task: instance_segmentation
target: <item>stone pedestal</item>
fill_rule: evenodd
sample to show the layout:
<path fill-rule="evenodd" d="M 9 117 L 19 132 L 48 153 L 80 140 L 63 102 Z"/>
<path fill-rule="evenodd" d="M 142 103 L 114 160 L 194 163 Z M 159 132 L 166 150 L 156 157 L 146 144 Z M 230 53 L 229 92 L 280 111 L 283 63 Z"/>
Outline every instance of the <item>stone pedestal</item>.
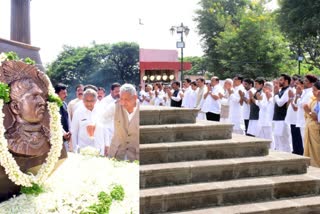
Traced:
<path fill-rule="evenodd" d="M 42 71 L 44 72 L 44 67 L 43 67 L 39 52 L 40 50 L 40 48 L 36 47 L 23 43 L 10 40 L 5 40 L 7 39 L 0 38 L 0 53 L 3 52 L 8 52 L 12 51 L 17 53 L 20 58 L 24 58 L 28 57 L 35 61 L 36 62 L 36 66 Z"/>

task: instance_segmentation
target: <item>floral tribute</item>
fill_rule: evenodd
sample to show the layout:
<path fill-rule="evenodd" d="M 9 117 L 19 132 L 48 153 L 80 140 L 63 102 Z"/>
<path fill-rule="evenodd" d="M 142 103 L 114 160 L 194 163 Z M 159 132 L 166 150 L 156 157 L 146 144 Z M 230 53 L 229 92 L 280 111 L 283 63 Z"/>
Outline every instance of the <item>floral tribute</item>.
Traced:
<path fill-rule="evenodd" d="M 36 175 L 23 173 L 20 169 L 13 156 L 8 149 L 8 143 L 4 135 L 5 131 L 6 131 L 3 124 L 4 122 L 4 115 L 2 110 L 4 106 L 4 103 L 10 102 L 10 87 L 5 83 L 0 83 L 0 165 L 4 168 L 6 173 L 11 181 L 18 185 L 22 186 L 27 187 L 41 186 L 48 177 L 53 170 L 61 154 L 63 144 L 61 134 L 62 136 L 62 128 L 60 123 L 60 119 L 59 108 L 62 102 L 56 94 L 54 90 L 48 77 L 45 75 L 49 83 L 48 91 L 49 97 L 47 104 L 50 120 L 49 124 L 50 130 L 50 140 L 51 148 L 49 152 L 45 162 L 41 167 Z M 4 61 L 13 60 L 19 60 L 23 61 L 27 64 L 35 65 L 35 62 L 29 58 L 21 59 L 13 52 L 7 53 L 0 53 L 0 66 Z"/>

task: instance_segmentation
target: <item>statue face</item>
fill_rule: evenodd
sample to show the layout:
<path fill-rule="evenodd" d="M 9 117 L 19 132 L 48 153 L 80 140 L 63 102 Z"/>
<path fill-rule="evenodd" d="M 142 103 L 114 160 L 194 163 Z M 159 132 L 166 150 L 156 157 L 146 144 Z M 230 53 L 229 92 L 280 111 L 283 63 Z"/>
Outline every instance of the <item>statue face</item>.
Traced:
<path fill-rule="evenodd" d="M 37 85 L 33 83 L 33 85 L 32 89 L 28 91 L 21 97 L 20 104 L 20 117 L 27 122 L 32 123 L 38 123 L 43 120 L 45 109 L 45 104 L 46 104 L 44 99 L 42 96 L 43 92 Z"/>

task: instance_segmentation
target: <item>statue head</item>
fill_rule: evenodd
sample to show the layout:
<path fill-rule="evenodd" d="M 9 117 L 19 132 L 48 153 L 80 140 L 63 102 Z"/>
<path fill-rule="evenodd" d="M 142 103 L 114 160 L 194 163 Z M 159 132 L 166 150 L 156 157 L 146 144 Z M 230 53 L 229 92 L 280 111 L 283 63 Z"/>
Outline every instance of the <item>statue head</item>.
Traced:
<path fill-rule="evenodd" d="M 42 122 L 46 108 L 46 103 L 43 97 L 43 92 L 34 81 L 30 78 L 25 77 L 21 79 L 14 81 L 10 84 L 11 91 L 10 92 L 10 98 L 11 100 L 10 105 L 10 109 L 15 117 L 17 122 L 22 123 L 36 124 Z"/>

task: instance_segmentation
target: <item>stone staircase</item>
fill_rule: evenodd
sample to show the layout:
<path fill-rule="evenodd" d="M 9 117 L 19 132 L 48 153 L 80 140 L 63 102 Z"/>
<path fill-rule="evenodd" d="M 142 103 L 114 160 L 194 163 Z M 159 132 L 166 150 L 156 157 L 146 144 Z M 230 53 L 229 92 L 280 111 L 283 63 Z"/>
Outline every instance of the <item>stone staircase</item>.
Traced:
<path fill-rule="evenodd" d="M 143 106 L 140 111 L 140 213 L 144 214 L 155 213 L 197 214 L 268 213 L 284 214 L 311 213 L 320 213 L 320 169 L 309 167 L 309 158 L 282 152 L 269 151 L 269 141 L 267 140 L 232 134 L 232 125 L 228 124 L 205 121 L 196 121 L 197 110 L 162 107 L 149 107 Z"/>

